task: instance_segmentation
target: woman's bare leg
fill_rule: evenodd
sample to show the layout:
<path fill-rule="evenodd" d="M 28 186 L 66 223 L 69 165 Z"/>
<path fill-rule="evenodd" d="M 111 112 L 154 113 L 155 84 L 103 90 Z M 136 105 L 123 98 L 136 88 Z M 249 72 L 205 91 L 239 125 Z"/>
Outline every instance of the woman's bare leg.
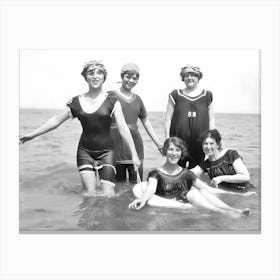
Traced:
<path fill-rule="evenodd" d="M 96 176 L 94 171 L 84 171 L 80 172 L 80 175 L 83 187 L 88 191 L 84 194 L 87 195 L 95 195 L 96 193 L 97 183 Z"/>
<path fill-rule="evenodd" d="M 205 190 L 200 190 L 200 192 L 206 199 L 207 200 L 213 205 L 219 208 L 224 209 L 230 211 L 237 212 L 235 213 L 242 214 L 244 211 L 244 214 L 249 214 L 247 208 L 243 210 L 231 207 L 207 191 Z"/>
<path fill-rule="evenodd" d="M 217 212 L 227 215 L 234 218 L 237 218 L 241 216 L 242 211 L 240 209 L 240 213 L 238 213 L 235 211 L 218 207 L 210 202 L 203 196 L 199 190 L 192 188 L 187 194 L 187 198 L 190 202 L 190 203 L 199 208 L 202 208 Z"/>
<path fill-rule="evenodd" d="M 115 195 L 115 184 L 112 182 L 105 180 L 101 180 L 100 183 L 101 188 L 102 192 L 101 196 L 102 195 L 110 197 Z"/>

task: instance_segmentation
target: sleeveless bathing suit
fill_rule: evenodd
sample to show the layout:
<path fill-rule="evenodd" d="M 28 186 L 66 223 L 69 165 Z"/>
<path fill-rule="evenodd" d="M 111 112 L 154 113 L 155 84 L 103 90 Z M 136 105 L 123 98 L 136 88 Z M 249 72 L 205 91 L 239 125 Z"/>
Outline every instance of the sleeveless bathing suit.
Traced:
<path fill-rule="evenodd" d="M 82 126 L 83 130 L 80 139 L 77 152 L 77 164 L 80 172 L 87 170 L 92 171 L 98 166 L 104 166 L 99 172 L 101 178 L 110 181 L 114 181 L 114 163 L 113 142 L 111 136 L 111 128 L 112 116 L 115 104 L 117 100 L 114 96 L 108 94 L 103 102 L 98 109 L 91 113 L 87 113 L 82 109 L 80 101 L 81 96 L 75 96 L 70 104 L 66 105 L 70 108 L 73 118 L 78 118 Z"/>

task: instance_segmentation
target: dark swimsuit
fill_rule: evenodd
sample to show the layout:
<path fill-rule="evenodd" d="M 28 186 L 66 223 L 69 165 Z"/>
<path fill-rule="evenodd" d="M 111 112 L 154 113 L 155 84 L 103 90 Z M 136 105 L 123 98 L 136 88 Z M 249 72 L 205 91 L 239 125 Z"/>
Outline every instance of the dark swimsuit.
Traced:
<path fill-rule="evenodd" d="M 189 162 L 189 168 L 193 168 L 198 164 L 204 159 L 204 155 L 199 138 L 201 134 L 209 129 L 209 107 L 211 106 L 213 98 L 212 93 L 209 91 L 203 90 L 200 95 L 195 97 L 187 96 L 181 92 L 183 90 L 175 90 L 170 94 L 170 98 L 174 106 L 174 110 L 171 121 L 170 130 L 170 136 L 176 136 L 184 140 L 188 148 L 189 156 L 179 161 L 179 166 L 185 167 L 188 160 Z"/>
<path fill-rule="evenodd" d="M 114 94 L 118 100 L 120 102 L 125 119 L 133 139 L 138 156 L 141 164 L 138 170 L 141 180 L 143 179 L 143 168 L 144 152 L 143 141 L 137 125 L 138 118 L 142 120 L 147 117 L 147 113 L 144 105 L 141 98 L 134 93 L 132 98 L 128 100 L 123 97 L 116 91 L 109 91 L 108 93 Z M 134 169 L 131 152 L 127 144 L 121 136 L 120 134 L 114 118 L 113 117 L 112 128 L 112 133 L 115 150 L 116 162 L 116 168 L 117 172 L 116 177 L 117 181 L 125 181 L 127 177 L 126 173 L 128 170 L 129 180 L 132 183 L 137 183 L 137 174 Z"/>
<path fill-rule="evenodd" d="M 156 192 L 155 194 L 165 198 L 175 198 L 179 200 L 183 200 L 184 202 L 188 202 L 186 195 L 192 186 L 197 177 L 195 175 L 193 172 L 188 170 L 184 168 L 182 168 L 182 169 L 178 174 L 174 175 L 169 175 L 164 173 L 157 169 L 151 171 L 148 175 L 147 180 L 148 182 L 149 178 L 154 178 L 158 180 Z"/>
<path fill-rule="evenodd" d="M 240 158 L 242 159 L 236 150 L 228 150 L 222 157 L 215 161 L 211 161 L 208 159 L 205 161 L 200 163 L 199 165 L 203 171 L 207 173 L 211 179 L 218 176 L 229 175 L 234 175 L 236 174 L 235 170 L 233 166 L 233 162 L 237 159 Z M 240 192 L 245 192 L 249 190 L 249 188 L 255 188 L 250 182 L 242 183 L 235 183 L 221 182 L 223 183 L 219 184 L 219 188 L 225 189 L 228 190 L 234 190 Z"/>
<path fill-rule="evenodd" d="M 80 96 L 77 96 L 73 98 L 71 103 L 67 105 L 71 110 L 73 118 L 77 117 L 81 123 L 83 129 L 78 146 L 77 155 L 77 164 L 79 171 L 88 171 L 99 170 L 99 174 L 101 179 L 113 182 L 115 181 L 115 170 L 114 165 L 115 163 L 113 149 L 113 142 L 111 136 L 111 129 L 112 115 L 115 103 L 117 100 L 114 96 L 109 94 L 97 110 L 92 113 L 86 113 L 82 108 L 79 100 Z M 99 169 L 98 166 L 103 168 Z"/>

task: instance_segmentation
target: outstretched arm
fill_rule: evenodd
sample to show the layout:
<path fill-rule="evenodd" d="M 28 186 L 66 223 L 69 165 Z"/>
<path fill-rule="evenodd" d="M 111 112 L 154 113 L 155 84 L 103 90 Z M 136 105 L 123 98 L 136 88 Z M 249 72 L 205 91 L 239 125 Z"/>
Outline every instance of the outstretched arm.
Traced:
<path fill-rule="evenodd" d="M 172 103 L 170 96 L 169 98 L 166 111 L 165 120 L 165 137 L 166 139 L 169 138 L 170 134 L 169 136 L 171 121 L 174 111 L 174 106 L 173 101 Z"/>
<path fill-rule="evenodd" d="M 150 122 L 147 117 L 143 119 L 141 119 L 141 121 L 147 133 L 150 137 L 159 150 L 161 149 L 163 145 L 160 142 Z"/>
<path fill-rule="evenodd" d="M 135 148 L 134 142 L 128 127 L 125 121 L 125 119 L 122 111 L 120 102 L 118 100 L 115 104 L 114 110 L 114 114 L 116 121 L 120 134 L 122 137 L 127 143 L 130 149 L 132 155 L 132 159 L 135 170 L 136 168 L 137 170 L 140 165 L 140 162 L 138 157 L 137 152 Z"/>
<path fill-rule="evenodd" d="M 62 112 L 52 117 L 48 120 L 42 125 L 41 126 L 30 133 L 19 137 L 20 143 L 25 143 L 25 142 L 33 139 L 40 135 L 44 134 L 56 128 L 62 124 L 65 121 L 70 118 L 70 116 L 69 109 L 66 109 Z"/>
<path fill-rule="evenodd" d="M 141 197 L 136 199 L 131 203 L 128 205 L 129 209 L 134 210 L 140 210 L 153 195 L 155 194 L 157 186 L 157 179 L 153 178 L 149 178 L 148 184 Z"/>

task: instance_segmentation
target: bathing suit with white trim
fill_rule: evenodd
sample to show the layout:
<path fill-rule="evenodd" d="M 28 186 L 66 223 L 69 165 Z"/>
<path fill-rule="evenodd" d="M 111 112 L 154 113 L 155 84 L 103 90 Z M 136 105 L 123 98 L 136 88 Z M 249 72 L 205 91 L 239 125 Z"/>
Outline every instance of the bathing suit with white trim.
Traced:
<path fill-rule="evenodd" d="M 201 169 L 209 175 L 210 179 L 212 179 L 215 177 L 227 175 L 235 175 L 236 173 L 235 168 L 234 170 L 233 164 L 235 160 L 240 158 L 243 162 L 242 158 L 236 150 L 227 150 L 225 154 L 221 157 L 214 161 L 210 161 L 208 158 L 206 161 L 202 161 L 199 165 Z M 246 192 L 256 187 L 252 183 L 248 182 L 242 183 L 235 183 L 223 182 L 219 184 L 219 188 L 227 190 L 235 191 L 240 192 Z"/>
<path fill-rule="evenodd" d="M 209 109 L 212 105 L 213 97 L 212 92 L 206 90 L 202 90 L 201 94 L 195 97 L 188 96 L 184 94 L 181 89 L 179 90 L 173 90 L 169 96 L 170 100 L 174 106 L 174 110 L 171 121 L 170 130 L 170 136 L 176 136 L 184 140 L 187 146 L 188 150 L 189 156 L 179 161 L 179 166 L 185 167 L 188 160 L 189 162 L 189 168 L 193 168 L 198 164 L 204 159 L 204 155 L 199 138 L 201 134 L 209 129 Z"/>
<path fill-rule="evenodd" d="M 114 111 L 114 107 L 117 100 L 113 95 L 107 94 L 106 98 L 100 106 L 94 112 L 90 113 L 85 112 L 81 106 L 80 101 L 80 96 L 75 96 L 72 100 L 72 102 L 67 104 L 70 109 L 73 118 L 78 117 L 83 129 L 80 139 L 77 152 L 77 164 L 80 172 L 92 172 L 98 169 L 101 179 L 113 182 L 115 181 L 115 162 L 113 148 L 113 142 L 111 136 L 111 128 L 112 116 Z M 99 169 L 102 165 L 103 169 Z"/>
<path fill-rule="evenodd" d="M 148 182 L 149 178 L 153 178 L 157 179 L 157 186 L 155 194 L 165 198 L 169 198 L 171 199 L 175 198 L 178 200 L 183 200 L 184 202 L 188 202 L 186 195 L 192 186 L 193 183 L 196 179 L 197 178 L 195 174 L 191 171 L 186 169 L 187 168 L 182 168 L 182 169 L 178 174 L 172 175 L 166 174 L 162 172 L 158 169 L 152 170 L 148 175 L 147 180 Z"/>
<path fill-rule="evenodd" d="M 143 172 L 144 150 L 143 141 L 137 125 L 138 119 L 142 120 L 147 117 L 147 112 L 143 102 L 141 98 L 137 94 L 133 94 L 131 99 L 128 100 L 124 97 L 116 90 L 112 91 L 107 92 L 114 95 L 115 95 L 118 101 L 120 102 L 125 120 L 129 129 L 134 142 L 138 157 L 141 163 L 138 170 L 141 180 L 143 179 Z M 115 118 L 113 118 L 111 130 L 112 135 L 115 149 L 116 161 L 116 171 L 117 169 L 116 180 L 119 181 L 126 181 L 128 172 L 129 181 L 132 183 L 137 183 L 137 174 L 135 170 L 133 165 L 131 152 L 126 142 L 122 137 L 119 132 L 116 122 Z"/>

